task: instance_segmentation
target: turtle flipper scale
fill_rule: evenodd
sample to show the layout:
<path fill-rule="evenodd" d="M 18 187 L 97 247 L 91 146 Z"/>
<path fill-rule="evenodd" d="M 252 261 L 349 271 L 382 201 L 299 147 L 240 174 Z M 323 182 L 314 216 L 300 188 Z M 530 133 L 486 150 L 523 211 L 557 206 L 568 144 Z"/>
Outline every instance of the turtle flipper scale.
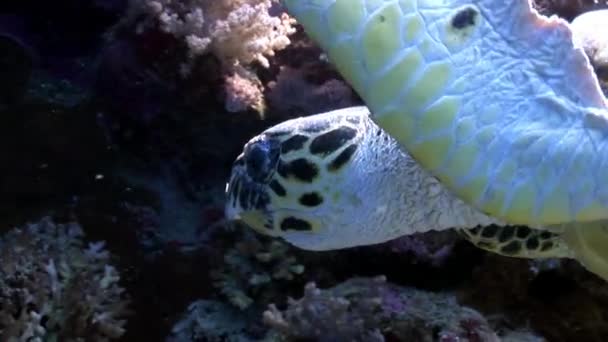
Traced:
<path fill-rule="evenodd" d="M 510 223 L 540 226 L 576 221 L 585 222 L 608 218 L 608 186 L 603 185 L 608 178 L 608 111 L 596 77 L 583 51 L 572 44 L 570 30 L 566 22 L 557 18 L 545 18 L 532 11 L 527 0 L 506 1 L 490 0 L 469 1 L 447 0 L 283 0 L 289 11 L 326 52 L 330 60 L 359 94 L 373 113 L 373 119 L 396 139 L 425 168 L 435 175 L 456 195 L 485 213 Z"/>
<path fill-rule="evenodd" d="M 489 225 L 465 229 L 457 229 L 460 235 L 477 247 L 491 252 L 506 256 L 532 259 L 553 258 L 574 258 L 572 250 L 567 241 L 562 237 L 561 232 L 553 232 L 545 230 L 534 229 L 524 226 L 511 226 Z"/>

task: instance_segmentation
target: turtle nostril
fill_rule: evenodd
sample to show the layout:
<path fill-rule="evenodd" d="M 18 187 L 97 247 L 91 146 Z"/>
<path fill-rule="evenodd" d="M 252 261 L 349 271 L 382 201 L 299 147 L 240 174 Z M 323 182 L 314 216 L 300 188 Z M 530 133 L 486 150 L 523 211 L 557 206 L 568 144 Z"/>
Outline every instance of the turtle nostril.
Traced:
<path fill-rule="evenodd" d="M 244 155 L 248 175 L 255 181 L 264 182 L 268 182 L 275 171 L 279 156 L 280 150 L 280 146 L 278 142 L 263 137 L 260 139 L 252 142 L 245 148 Z"/>

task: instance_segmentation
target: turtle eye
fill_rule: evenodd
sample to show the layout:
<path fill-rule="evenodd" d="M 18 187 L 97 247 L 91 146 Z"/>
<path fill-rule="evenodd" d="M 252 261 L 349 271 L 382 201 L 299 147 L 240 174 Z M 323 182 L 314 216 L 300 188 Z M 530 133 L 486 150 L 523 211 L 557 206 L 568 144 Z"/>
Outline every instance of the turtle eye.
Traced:
<path fill-rule="evenodd" d="M 252 142 L 245 147 L 244 157 L 247 173 L 254 181 L 261 182 L 269 182 L 276 169 L 280 152 L 280 144 L 275 140 L 262 137 L 262 138 Z"/>

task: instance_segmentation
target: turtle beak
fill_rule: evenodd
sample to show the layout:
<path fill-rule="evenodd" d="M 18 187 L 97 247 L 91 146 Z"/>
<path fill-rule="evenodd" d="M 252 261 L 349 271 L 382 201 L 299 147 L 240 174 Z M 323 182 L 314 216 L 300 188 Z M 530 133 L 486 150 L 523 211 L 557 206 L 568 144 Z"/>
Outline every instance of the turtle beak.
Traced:
<path fill-rule="evenodd" d="M 276 171 L 278 166 L 281 149 L 280 142 L 265 135 L 261 134 L 250 140 L 244 147 L 243 151 L 234 161 L 231 173 L 230 180 L 226 187 L 227 201 L 226 218 L 238 217 L 239 213 L 238 209 L 244 210 L 265 209 L 269 202 L 268 185 Z"/>
<path fill-rule="evenodd" d="M 235 221 L 240 221 L 261 234 L 272 235 L 272 221 L 271 217 L 266 210 L 266 204 L 264 200 L 268 195 L 260 188 L 258 184 L 250 180 L 244 170 L 244 166 L 235 165 L 230 180 L 227 184 L 225 189 L 226 195 L 225 216 L 228 220 Z"/>

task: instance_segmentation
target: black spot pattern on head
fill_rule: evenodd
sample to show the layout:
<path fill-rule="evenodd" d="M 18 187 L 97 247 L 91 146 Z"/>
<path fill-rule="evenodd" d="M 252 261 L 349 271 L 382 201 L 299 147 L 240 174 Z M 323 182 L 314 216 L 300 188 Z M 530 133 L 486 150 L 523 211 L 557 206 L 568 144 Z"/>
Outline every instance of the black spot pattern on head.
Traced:
<path fill-rule="evenodd" d="M 507 227 L 502 227 L 501 231 L 498 237 L 499 242 L 503 243 L 513 238 L 515 232 L 515 228 L 510 226 L 505 226 Z"/>
<path fill-rule="evenodd" d="M 517 228 L 516 235 L 517 237 L 522 239 L 527 237 L 531 233 L 531 229 L 527 227 L 523 226 Z"/>
<path fill-rule="evenodd" d="M 468 7 L 461 10 L 453 17 L 451 22 L 451 26 L 456 29 L 463 29 L 475 25 L 475 20 L 478 14 L 478 12 L 474 8 Z"/>
<path fill-rule="evenodd" d="M 282 197 L 286 196 L 286 191 L 284 187 L 276 180 L 272 180 L 269 184 L 269 186 L 278 196 Z"/>
<path fill-rule="evenodd" d="M 510 255 L 516 254 L 516 253 L 520 251 L 521 247 L 521 243 L 518 241 L 511 241 L 506 245 L 502 247 L 501 247 L 500 251 L 505 254 Z"/>
<path fill-rule="evenodd" d="M 280 228 L 283 231 L 291 230 L 304 231 L 311 231 L 312 229 L 312 225 L 308 222 L 304 220 L 294 217 L 286 217 L 281 221 Z"/>
<path fill-rule="evenodd" d="M 277 171 L 282 177 L 287 178 L 291 176 L 295 177 L 295 178 L 304 182 L 311 183 L 315 178 L 318 174 L 318 170 L 317 166 L 313 163 L 304 158 L 299 158 L 287 163 L 282 162 L 284 161 L 280 161 L 278 166 Z"/>
<path fill-rule="evenodd" d="M 306 136 L 297 134 L 282 142 L 281 147 L 281 152 L 283 153 L 287 153 L 301 149 L 309 138 Z"/>
<path fill-rule="evenodd" d="M 318 136 L 314 138 L 310 145 L 309 149 L 312 154 L 322 155 L 326 155 L 336 151 L 337 150 L 350 140 L 356 136 L 357 132 L 355 129 L 346 126 L 342 126 Z"/>
<path fill-rule="evenodd" d="M 289 174 L 288 164 L 283 161 L 284 160 L 279 160 L 278 167 L 277 165 L 277 170 L 278 174 L 284 178 L 288 178 Z"/>
<path fill-rule="evenodd" d="M 300 204 L 310 207 L 314 207 L 319 205 L 323 202 L 323 198 L 318 194 L 314 192 L 310 192 L 312 193 L 306 193 L 302 195 L 299 199 Z"/>
<path fill-rule="evenodd" d="M 539 240 L 535 237 L 533 237 L 526 240 L 526 248 L 530 250 L 536 250 L 539 246 Z"/>
<path fill-rule="evenodd" d="M 318 170 L 316 165 L 303 158 L 293 160 L 290 164 L 291 173 L 298 179 L 307 182 L 312 182 L 318 174 Z"/>
<path fill-rule="evenodd" d="M 352 144 L 342 151 L 328 166 L 328 170 L 332 171 L 336 171 L 343 167 L 346 163 L 347 164 L 350 159 L 354 154 L 357 149 L 357 145 L 356 144 Z"/>
<path fill-rule="evenodd" d="M 481 236 L 485 238 L 492 238 L 497 234 L 499 227 L 495 225 L 492 225 L 487 227 L 481 231 Z"/>

